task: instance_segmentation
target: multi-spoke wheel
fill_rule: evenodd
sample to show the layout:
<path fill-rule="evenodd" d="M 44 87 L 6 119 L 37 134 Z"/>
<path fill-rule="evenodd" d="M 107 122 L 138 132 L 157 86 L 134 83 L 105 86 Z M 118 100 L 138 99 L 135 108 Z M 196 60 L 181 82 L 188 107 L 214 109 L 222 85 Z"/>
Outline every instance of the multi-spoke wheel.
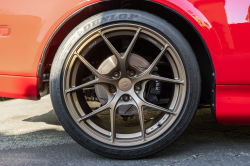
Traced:
<path fill-rule="evenodd" d="M 54 108 L 58 117 L 66 131 L 80 144 L 92 151 L 105 156 L 116 158 L 135 158 L 151 154 L 162 149 L 175 140 L 186 128 L 194 115 L 199 100 L 200 88 L 200 82 L 199 69 L 192 50 L 189 45 L 180 33 L 168 23 L 161 19 L 145 12 L 133 10 L 115 10 L 98 14 L 79 24 L 65 39 L 59 48 L 52 66 L 51 81 L 51 95 Z"/>

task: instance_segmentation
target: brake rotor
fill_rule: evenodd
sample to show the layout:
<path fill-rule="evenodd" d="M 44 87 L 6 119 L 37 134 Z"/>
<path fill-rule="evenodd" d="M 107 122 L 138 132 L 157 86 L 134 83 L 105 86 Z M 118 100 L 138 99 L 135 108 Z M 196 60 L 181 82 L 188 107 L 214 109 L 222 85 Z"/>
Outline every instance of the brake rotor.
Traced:
<path fill-rule="evenodd" d="M 142 57 L 136 54 L 131 53 L 130 59 L 129 60 L 129 64 L 138 70 L 143 72 L 144 71 L 150 66 L 150 63 Z M 115 56 L 113 55 L 111 56 L 102 62 L 98 69 L 98 71 L 102 74 L 108 74 L 112 69 L 116 67 L 117 63 L 117 60 Z M 117 114 L 125 116 L 131 116 L 137 113 L 138 112 L 136 107 L 133 105 L 127 104 L 129 105 L 122 105 L 118 107 L 116 111 L 117 113 Z M 95 89 L 96 95 L 102 105 L 104 105 L 107 103 L 108 99 L 108 95 L 107 95 L 106 91 L 102 85 L 95 85 Z M 123 53 L 120 54 L 123 55 Z"/>

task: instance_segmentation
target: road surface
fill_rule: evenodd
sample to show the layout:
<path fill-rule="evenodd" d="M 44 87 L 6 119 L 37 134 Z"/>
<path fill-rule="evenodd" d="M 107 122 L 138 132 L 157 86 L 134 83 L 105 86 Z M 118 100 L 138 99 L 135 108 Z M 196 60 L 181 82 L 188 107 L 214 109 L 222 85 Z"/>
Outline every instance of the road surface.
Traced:
<path fill-rule="evenodd" d="M 91 152 L 81 147 L 70 138 L 60 125 L 53 110 L 49 94 L 39 101 L 19 100 L 12 100 L 0 102 L 0 166 L 40 165 L 43 166 L 49 165 L 54 166 L 70 166 L 85 165 L 118 166 L 129 165 L 160 166 L 171 165 L 176 166 L 189 165 L 196 166 L 200 165 L 204 166 L 209 165 L 225 165 L 230 166 L 241 165 L 250 165 L 250 126 L 229 126 L 221 125 L 215 122 L 212 117 L 209 109 L 199 109 L 193 121 L 185 133 L 173 144 L 164 150 L 154 155 L 145 158 L 134 160 L 115 160 L 102 157 Z"/>

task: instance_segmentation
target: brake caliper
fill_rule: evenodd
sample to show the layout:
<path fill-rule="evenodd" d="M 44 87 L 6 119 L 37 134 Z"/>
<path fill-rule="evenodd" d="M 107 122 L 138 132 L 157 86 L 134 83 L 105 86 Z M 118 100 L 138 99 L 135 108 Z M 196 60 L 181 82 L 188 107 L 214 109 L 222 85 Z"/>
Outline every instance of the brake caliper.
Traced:
<path fill-rule="evenodd" d="M 157 103 L 159 102 L 159 98 L 158 97 L 161 93 L 162 88 L 162 84 L 161 82 L 157 80 L 152 80 L 154 81 L 149 81 L 148 83 L 148 87 L 146 91 L 145 99 L 152 103 Z M 157 66 L 153 69 L 152 74 L 158 76 L 160 75 L 157 73 L 158 71 L 158 67 Z"/>

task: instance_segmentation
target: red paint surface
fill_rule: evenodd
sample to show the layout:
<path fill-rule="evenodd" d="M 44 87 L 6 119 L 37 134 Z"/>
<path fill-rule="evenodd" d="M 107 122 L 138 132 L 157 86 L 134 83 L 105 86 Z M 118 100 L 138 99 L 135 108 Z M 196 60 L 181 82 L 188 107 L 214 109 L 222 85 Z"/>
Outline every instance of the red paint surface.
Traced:
<path fill-rule="evenodd" d="M 250 86 L 227 85 L 217 85 L 216 88 L 216 117 L 218 122 L 224 124 L 229 124 L 246 125 L 250 125 Z"/>
<path fill-rule="evenodd" d="M 250 0 L 234 1 L 236 0 L 167 0 L 169 1 L 161 0 L 154 0 L 172 8 L 187 18 L 196 28 L 199 31 L 206 43 L 210 52 L 214 64 L 216 79 L 216 84 L 226 84 L 230 85 L 234 84 L 241 85 L 250 85 L 250 77 L 245 77 L 250 71 L 250 49 L 248 41 L 250 37 L 250 23 L 249 19 L 250 11 Z"/>
<path fill-rule="evenodd" d="M 201 35 L 207 45 L 213 61 L 214 65 L 217 85 L 242 85 L 243 89 L 247 87 L 243 85 L 250 85 L 250 78 L 248 75 L 250 72 L 250 48 L 249 44 L 250 32 L 250 0 L 243 0 L 239 1 L 231 0 L 153 0 L 173 9 L 188 19 L 195 27 Z M 6 3 L 1 3 L 0 10 L 0 19 L 2 25 L 9 25 L 11 28 L 11 36 L 4 38 L 0 38 L 0 75 L 8 75 L 32 77 L 36 77 L 39 62 L 44 48 L 50 36 L 63 20 L 65 20 L 70 14 L 83 7 L 100 0 L 73 0 L 69 1 L 63 0 L 54 0 L 56 1 L 46 0 L 41 1 L 25 0 L 20 1 L 10 0 Z M 9 89 L 8 96 L 15 97 L 15 93 L 25 95 L 23 88 L 27 88 L 28 83 L 33 86 L 34 82 L 27 82 L 24 87 L 19 86 L 20 89 L 16 88 Z M 228 113 L 225 107 L 216 107 L 216 114 L 221 117 L 226 117 Z M 222 101 L 216 99 L 216 105 L 220 105 Z M 4 91 L 0 86 L 0 96 Z M 235 107 L 242 104 L 234 102 Z M 217 91 L 216 95 L 225 94 Z M 249 117 L 246 111 L 244 116 Z M 243 94 L 243 91 L 238 92 Z"/>
<path fill-rule="evenodd" d="M 39 78 L 33 77 L 26 77 L 14 76 L 0 75 L 0 96 L 8 97 L 13 98 L 27 99 L 34 100 L 38 100 L 37 95 L 38 97 L 38 88 Z"/>
<path fill-rule="evenodd" d="M 0 75 L 26 76 L 31 77 L 36 77 L 39 62 L 41 58 L 43 50 L 48 40 L 54 31 L 64 19 L 77 10 L 91 3 L 98 1 L 99 0 L 52 0 L 54 1 L 48 0 L 37 1 L 31 0 L 26 0 L 18 1 L 14 0 L 10 0 L 7 2 L 2 2 L 0 6 L 0 23 L 3 25 L 9 25 L 11 29 L 11 36 L 7 38 L 0 38 Z"/>

